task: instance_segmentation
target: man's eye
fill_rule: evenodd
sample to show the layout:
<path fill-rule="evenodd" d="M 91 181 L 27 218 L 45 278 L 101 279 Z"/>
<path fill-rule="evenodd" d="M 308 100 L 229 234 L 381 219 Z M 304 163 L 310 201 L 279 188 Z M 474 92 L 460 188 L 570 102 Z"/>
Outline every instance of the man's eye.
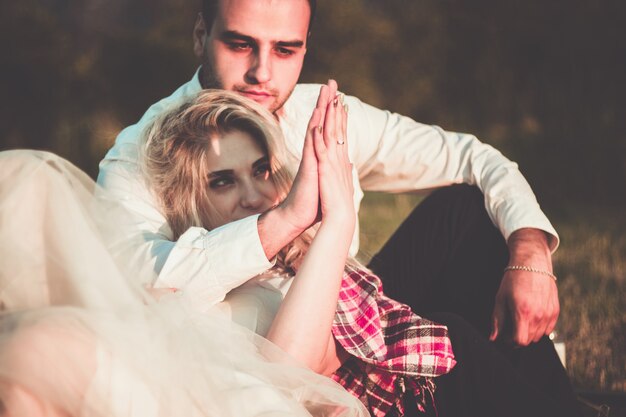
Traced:
<path fill-rule="evenodd" d="M 220 177 L 222 178 L 216 178 L 210 181 L 208 186 L 212 189 L 220 189 L 228 186 L 232 184 L 234 184 L 233 183 L 232 179 L 228 178 Z"/>
<path fill-rule="evenodd" d="M 241 42 L 229 42 L 231 43 L 227 43 L 228 48 L 234 51 L 246 51 L 250 49 L 251 45 L 249 43 Z"/>
<path fill-rule="evenodd" d="M 278 55 L 286 57 L 291 56 L 295 54 L 295 51 L 291 49 L 282 47 L 278 47 L 277 46 L 276 51 Z"/>

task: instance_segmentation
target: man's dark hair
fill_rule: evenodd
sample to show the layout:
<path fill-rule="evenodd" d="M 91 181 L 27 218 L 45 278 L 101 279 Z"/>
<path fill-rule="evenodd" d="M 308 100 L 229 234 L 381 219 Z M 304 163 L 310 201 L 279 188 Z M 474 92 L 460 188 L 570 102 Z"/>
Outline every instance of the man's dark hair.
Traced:
<path fill-rule="evenodd" d="M 218 5 L 220 0 L 202 0 L 202 13 L 207 33 L 210 33 L 213 23 L 215 20 L 218 9 Z M 310 17 L 308 29 L 308 34 L 310 35 L 313 22 L 316 10 L 316 6 L 317 0 L 308 0 L 310 7 Z"/>

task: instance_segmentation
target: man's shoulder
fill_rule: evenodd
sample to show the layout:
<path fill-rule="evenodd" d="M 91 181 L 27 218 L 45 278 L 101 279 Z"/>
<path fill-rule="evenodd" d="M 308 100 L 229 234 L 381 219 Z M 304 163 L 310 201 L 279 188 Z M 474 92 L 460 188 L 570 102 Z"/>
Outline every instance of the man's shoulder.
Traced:
<path fill-rule="evenodd" d="M 295 114 L 305 115 L 309 118 L 313 108 L 315 107 L 321 88 L 324 84 L 308 83 L 302 83 L 296 85 L 286 105 L 288 112 Z M 351 109 L 357 111 L 357 113 L 364 109 L 364 103 L 358 98 L 354 96 L 346 95 L 345 98 Z M 370 106 L 366 106 L 369 107 L 374 108 Z"/>
<path fill-rule="evenodd" d="M 111 159 L 134 160 L 137 156 L 137 147 L 140 143 L 146 128 L 159 116 L 191 96 L 202 90 L 198 78 L 198 73 L 196 72 L 193 78 L 178 88 L 170 95 L 151 105 L 146 111 L 137 123 L 126 127 L 117 135 L 114 146 L 106 153 L 104 160 Z"/>
<path fill-rule="evenodd" d="M 179 87 L 170 95 L 162 99 L 150 106 L 141 118 L 136 124 L 128 127 L 137 126 L 145 126 L 151 123 L 154 119 L 175 106 L 181 104 L 181 102 L 199 93 L 202 89 L 199 82 L 197 72 L 196 73 L 193 78 Z"/>
<path fill-rule="evenodd" d="M 320 84 L 297 84 L 294 89 L 289 99 L 289 103 L 306 103 L 308 104 L 312 102 L 315 103 L 319 94 L 320 89 L 322 85 Z"/>
<path fill-rule="evenodd" d="M 290 101 L 300 101 L 311 102 L 315 103 L 319 95 L 320 90 L 323 84 L 311 83 L 300 83 L 295 86 L 290 98 Z M 346 95 L 349 99 L 354 100 L 360 100 L 354 96 L 350 96 Z"/>

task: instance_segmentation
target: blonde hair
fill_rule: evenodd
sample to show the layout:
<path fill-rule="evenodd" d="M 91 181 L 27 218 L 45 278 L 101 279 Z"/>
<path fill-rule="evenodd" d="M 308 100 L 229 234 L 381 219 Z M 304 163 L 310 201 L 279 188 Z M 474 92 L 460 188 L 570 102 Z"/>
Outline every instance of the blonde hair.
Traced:
<path fill-rule="evenodd" d="M 212 139 L 217 139 L 233 131 L 240 131 L 250 134 L 268 156 L 270 168 L 270 176 L 276 187 L 282 202 L 293 184 L 294 173 L 288 168 L 296 166 L 295 157 L 287 152 L 281 130 L 272 114 L 254 101 L 246 99 L 235 93 L 222 90 L 203 90 L 197 96 L 173 109 L 156 120 L 147 131 L 144 147 L 142 166 L 148 186 L 156 197 L 176 240 L 191 227 L 202 227 L 210 230 L 219 224 L 223 224 L 226 219 L 220 219 L 209 197 L 209 177 L 207 155 Z M 314 232 L 310 229 L 282 250 L 277 257 L 277 267 L 290 272 L 309 247 Z"/>

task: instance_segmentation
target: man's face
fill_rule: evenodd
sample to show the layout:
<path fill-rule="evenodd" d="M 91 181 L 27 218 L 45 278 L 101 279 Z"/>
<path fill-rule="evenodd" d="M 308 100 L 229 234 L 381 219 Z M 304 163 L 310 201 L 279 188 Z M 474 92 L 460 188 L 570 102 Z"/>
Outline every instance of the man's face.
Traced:
<path fill-rule="evenodd" d="M 203 20 L 199 18 L 194 29 L 194 53 L 202 59 L 203 88 L 219 88 L 235 91 L 261 104 L 273 113 L 278 112 L 291 93 L 299 77 L 306 51 L 306 44 L 310 12 L 308 0 L 222 0 L 215 20 L 209 33 L 206 32 Z"/>

